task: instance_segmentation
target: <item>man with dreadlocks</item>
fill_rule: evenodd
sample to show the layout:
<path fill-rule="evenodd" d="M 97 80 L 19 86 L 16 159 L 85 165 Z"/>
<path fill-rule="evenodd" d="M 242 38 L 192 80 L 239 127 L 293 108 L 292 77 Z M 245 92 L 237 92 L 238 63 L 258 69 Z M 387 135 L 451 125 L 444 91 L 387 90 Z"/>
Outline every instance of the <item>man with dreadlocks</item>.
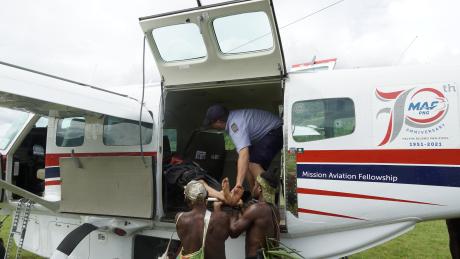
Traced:
<path fill-rule="evenodd" d="M 220 209 L 220 203 L 215 203 L 212 214 L 206 207 L 207 192 L 203 183 L 193 180 L 186 185 L 184 193 L 187 204 L 192 211 L 180 213 L 176 215 L 176 227 L 177 233 L 182 243 L 182 249 L 178 258 L 185 259 L 220 258 L 225 259 L 225 241 L 229 235 L 229 218 L 225 212 Z"/>
<path fill-rule="evenodd" d="M 280 233 L 279 224 L 279 213 L 275 206 L 275 193 L 278 187 L 279 177 L 274 171 L 267 171 L 258 176 L 257 177 L 252 192 L 253 196 L 256 200 L 254 201 L 247 207 L 239 218 L 236 215 L 232 215 L 230 222 L 230 237 L 235 238 L 245 231 L 246 231 L 246 244 L 245 246 L 247 259 L 255 259 L 264 258 L 262 250 L 268 248 L 268 242 L 279 240 Z M 270 247 L 278 245 L 272 243 Z"/>

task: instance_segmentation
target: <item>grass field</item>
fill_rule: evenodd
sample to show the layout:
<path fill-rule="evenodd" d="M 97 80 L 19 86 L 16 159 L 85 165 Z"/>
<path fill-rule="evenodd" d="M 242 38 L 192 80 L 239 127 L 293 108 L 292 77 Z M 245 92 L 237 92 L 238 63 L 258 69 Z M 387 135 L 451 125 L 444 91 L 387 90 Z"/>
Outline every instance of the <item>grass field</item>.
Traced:
<path fill-rule="evenodd" d="M 448 247 L 448 236 L 445 221 L 432 221 L 423 223 L 417 224 L 415 229 L 412 231 L 391 241 L 372 249 L 350 256 L 350 259 L 376 259 L 383 258 L 426 259 L 437 259 L 450 258 L 450 255 Z M 6 244 L 10 227 L 10 222 L 8 219 L 1 230 L 0 234 Z M 28 252 L 24 252 L 22 258 L 27 259 L 40 259 L 43 258 Z"/>
<path fill-rule="evenodd" d="M 11 217 L 9 217 L 4 223 L 3 227 L 0 230 L 0 237 L 3 239 L 5 247 L 6 247 L 8 241 L 8 237 L 11 225 Z M 41 259 L 43 258 L 27 251 L 23 250 L 22 257 L 24 259 Z M 14 247 L 14 249 L 12 254 L 15 255 L 16 251 L 16 247 L 13 241 Z M 13 258 L 12 255 L 11 258 Z"/>
<path fill-rule="evenodd" d="M 448 235 L 445 221 L 439 221 L 431 221 L 417 224 L 415 229 L 401 236 L 375 248 L 370 249 L 366 251 L 351 256 L 350 259 L 364 259 L 371 258 L 376 259 L 381 258 L 385 258 L 432 259 L 436 259 L 451 258 L 448 245 Z"/>

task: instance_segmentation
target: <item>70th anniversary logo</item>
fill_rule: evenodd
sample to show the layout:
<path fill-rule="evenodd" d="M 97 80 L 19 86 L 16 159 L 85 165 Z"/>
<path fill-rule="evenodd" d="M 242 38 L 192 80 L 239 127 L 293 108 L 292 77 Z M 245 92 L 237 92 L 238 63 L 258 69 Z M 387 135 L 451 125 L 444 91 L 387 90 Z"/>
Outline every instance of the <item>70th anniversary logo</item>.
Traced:
<path fill-rule="evenodd" d="M 375 94 L 378 100 L 382 104 L 377 112 L 376 119 L 380 124 L 385 123 L 385 133 L 379 137 L 378 146 L 385 146 L 397 140 L 404 140 L 409 141 L 409 147 L 418 147 L 422 148 L 441 147 L 448 137 L 439 134 L 446 126 L 446 119 L 450 109 L 452 99 L 456 99 L 456 85 L 446 84 L 441 86 L 412 87 L 412 88 L 394 91 L 387 91 L 376 89 Z M 452 93 L 455 93 L 454 98 L 447 96 Z"/>

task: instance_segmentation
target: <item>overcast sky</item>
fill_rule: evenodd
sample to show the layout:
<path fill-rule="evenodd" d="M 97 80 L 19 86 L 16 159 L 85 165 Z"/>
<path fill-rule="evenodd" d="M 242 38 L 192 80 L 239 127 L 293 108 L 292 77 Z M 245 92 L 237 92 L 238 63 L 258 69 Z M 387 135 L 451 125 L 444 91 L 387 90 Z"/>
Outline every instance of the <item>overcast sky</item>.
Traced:
<path fill-rule="evenodd" d="M 0 11 L 0 61 L 11 63 L 94 85 L 107 88 L 129 84 L 137 84 L 142 82 L 142 43 L 143 35 L 138 22 L 139 17 L 197 6 L 195 0 L 172 0 L 164 1 L 142 0 L 121 1 L 117 0 L 22 0 L 12 1 L 2 0 Z M 459 20 L 460 0 L 345 0 L 329 9 L 282 29 L 281 33 L 287 65 L 310 61 L 314 55 L 317 59 L 338 58 L 337 68 L 422 64 L 459 64 L 460 51 Z M 316 11 L 338 0 L 274 0 L 275 9 L 280 27 Z M 158 81 L 159 77 L 149 51 L 147 73 L 148 81 Z M 202 0 L 203 5 L 219 2 L 215 0 Z"/>

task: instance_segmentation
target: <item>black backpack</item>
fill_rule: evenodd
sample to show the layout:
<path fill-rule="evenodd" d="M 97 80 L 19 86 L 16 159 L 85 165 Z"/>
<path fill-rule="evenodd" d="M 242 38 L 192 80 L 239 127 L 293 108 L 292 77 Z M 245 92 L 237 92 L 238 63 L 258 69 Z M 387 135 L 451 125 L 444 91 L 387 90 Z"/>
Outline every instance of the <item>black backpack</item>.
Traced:
<path fill-rule="evenodd" d="M 177 185 L 180 187 L 184 188 L 190 181 L 195 180 L 204 180 L 210 187 L 219 191 L 221 190 L 221 186 L 219 182 L 214 178 L 207 173 L 207 171 L 200 167 L 197 163 L 193 162 L 186 162 L 176 165 L 172 165 L 168 167 L 165 171 L 165 177 L 167 184 L 172 185 Z"/>

